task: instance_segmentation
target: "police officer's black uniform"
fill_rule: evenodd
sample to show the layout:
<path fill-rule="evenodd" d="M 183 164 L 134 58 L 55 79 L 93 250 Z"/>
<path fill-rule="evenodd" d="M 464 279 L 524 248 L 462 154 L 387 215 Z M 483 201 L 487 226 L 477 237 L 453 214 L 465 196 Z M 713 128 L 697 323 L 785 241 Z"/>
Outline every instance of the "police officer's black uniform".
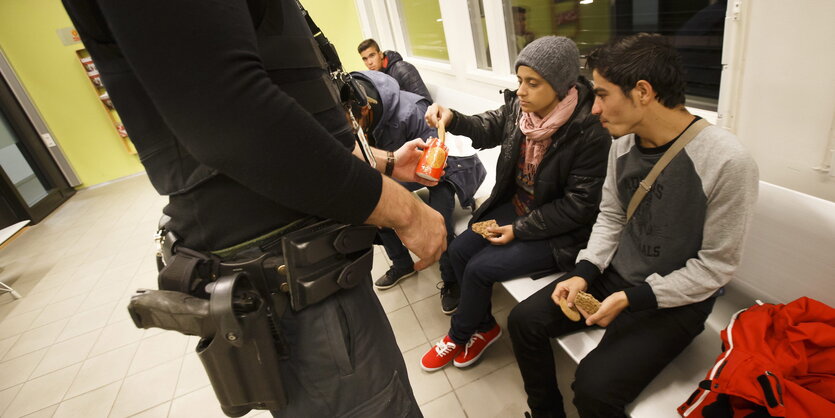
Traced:
<path fill-rule="evenodd" d="M 62 0 L 89 51 L 135 145 L 153 186 L 170 200 L 164 211 L 172 220 L 167 227 L 181 237 L 181 246 L 207 252 L 233 247 L 311 214 L 348 223 L 362 223 L 376 206 L 383 185 L 379 174 L 349 153 L 355 143 L 328 76 L 325 63 L 294 0 L 129 0 Z M 286 310 L 280 324 L 290 354 L 280 365 L 289 403 L 279 416 L 420 416 L 403 362 L 388 321 L 367 279 L 358 286 L 339 292 L 300 311 Z"/>

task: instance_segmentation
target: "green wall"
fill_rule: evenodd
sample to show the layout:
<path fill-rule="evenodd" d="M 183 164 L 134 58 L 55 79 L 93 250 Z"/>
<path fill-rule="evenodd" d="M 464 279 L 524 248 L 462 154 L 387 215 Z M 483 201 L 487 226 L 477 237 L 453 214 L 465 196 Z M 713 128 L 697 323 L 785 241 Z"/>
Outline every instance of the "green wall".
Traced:
<path fill-rule="evenodd" d="M 75 51 L 84 47 L 80 44 L 64 46 L 56 33 L 57 29 L 72 26 L 59 0 L 0 0 L 0 45 L 18 76 L 81 180 L 84 186 L 90 186 L 144 170 L 136 156 L 127 152 L 76 57 Z"/>
<path fill-rule="evenodd" d="M 400 13 L 406 27 L 407 39 L 410 49 L 409 54 L 416 56 L 444 61 L 449 61 L 448 53 L 439 4 L 439 0 L 412 0 L 400 2 Z"/>
<path fill-rule="evenodd" d="M 302 0 L 302 3 L 316 23 L 328 38 L 335 46 L 346 71 L 360 71 L 366 69 L 356 49 L 360 42 L 364 39 L 360 24 L 359 15 L 353 0 Z"/>

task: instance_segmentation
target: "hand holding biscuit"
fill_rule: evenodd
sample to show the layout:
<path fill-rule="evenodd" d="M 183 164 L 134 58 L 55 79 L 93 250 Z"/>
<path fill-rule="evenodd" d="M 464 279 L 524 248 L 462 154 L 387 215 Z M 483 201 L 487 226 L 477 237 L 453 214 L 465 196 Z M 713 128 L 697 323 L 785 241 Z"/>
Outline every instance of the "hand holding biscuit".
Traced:
<path fill-rule="evenodd" d="M 439 123 L 441 123 L 445 126 L 449 125 L 452 119 L 453 115 L 451 110 L 442 106 L 438 104 L 434 103 L 428 107 L 425 113 L 425 120 L 430 127 L 438 127 Z"/>
<path fill-rule="evenodd" d="M 487 228 L 487 232 L 492 236 L 484 237 L 494 245 L 504 245 L 510 243 L 515 237 L 512 225 L 505 225 L 503 226 L 495 226 Z"/>
<path fill-rule="evenodd" d="M 561 307 L 562 311 L 571 319 L 579 322 L 580 316 L 574 308 L 574 302 L 577 294 L 582 291 L 586 291 L 588 284 L 581 276 L 573 276 L 573 277 L 560 281 L 556 286 L 551 296 L 554 303 Z"/>
<path fill-rule="evenodd" d="M 496 219 L 486 220 L 487 221 L 477 222 L 472 224 L 471 229 L 476 233 L 487 239 L 495 235 L 487 230 L 493 227 L 498 227 L 498 225 L 495 220 Z"/>
<path fill-rule="evenodd" d="M 629 306 L 629 301 L 624 291 L 621 291 L 610 294 L 607 298 L 600 302 L 600 306 L 597 312 L 587 316 L 586 321 L 586 325 L 597 325 L 603 327 L 605 327 L 611 323 L 623 310 Z"/>

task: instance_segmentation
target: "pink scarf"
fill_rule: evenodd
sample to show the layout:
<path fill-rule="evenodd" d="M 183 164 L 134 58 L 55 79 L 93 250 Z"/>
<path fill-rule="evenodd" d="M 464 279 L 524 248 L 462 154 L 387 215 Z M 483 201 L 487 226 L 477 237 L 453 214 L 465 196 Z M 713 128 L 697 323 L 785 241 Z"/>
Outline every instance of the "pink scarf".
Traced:
<path fill-rule="evenodd" d="M 522 112 L 519 122 L 519 128 L 526 137 L 526 147 L 524 173 L 532 178 L 543 158 L 545 153 L 552 142 L 552 135 L 569 120 L 575 109 L 578 101 L 578 93 L 576 87 L 572 87 L 566 95 L 549 114 L 542 118 L 531 112 Z"/>

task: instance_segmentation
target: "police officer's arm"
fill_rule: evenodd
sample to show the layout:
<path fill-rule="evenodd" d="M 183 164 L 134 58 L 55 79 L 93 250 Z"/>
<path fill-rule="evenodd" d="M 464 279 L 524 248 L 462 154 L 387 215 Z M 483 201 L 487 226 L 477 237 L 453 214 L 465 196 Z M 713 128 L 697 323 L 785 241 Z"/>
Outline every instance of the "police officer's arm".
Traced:
<path fill-rule="evenodd" d="M 418 205 L 392 206 L 389 202 L 413 199 L 410 193 L 357 159 L 305 110 L 269 78 L 259 57 L 253 25 L 246 0 L 98 0 L 99 8 L 126 60 L 152 101 L 183 147 L 199 161 L 258 193 L 300 212 L 331 218 L 350 223 L 372 222 L 377 225 L 394 227 L 403 238 L 403 242 L 421 258 L 432 261 L 445 244 L 445 233 L 440 215 Z M 426 225 L 427 235 L 417 234 L 414 225 Z M 410 225 L 404 213 L 414 217 Z"/>
<path fill-rule="evenodd" d="M 381 197 L 376 208 L 365 222 L 371 224 L 391 227 L 397 233 L 403 244 L 418 256 L 420 260 L 413 266 L 417 270 L 421 270 L 435 263 L 446 249 L 446 231 L 443 218 L 439 213 L 418 199 L 410 192 L 391 179 L 384 177 Z"/>
<path fill-rule="evenodd" d="M 431 181 L 423 178 L 416 175 L 415 170 L 422 154 L 421 148 L 429 146 L 424 140 L 417 138 L 406 143 L 394 152 L 394 169 L 392 173 L 392 178 L 405 182 L 415 182 L 430 187 L 436 186 L 439 181 Z M 388 163 L 388 156 L 386 151 L 371 147 L 369 147 L 376 160 L 376 169 L 383 173 Z M 353 154 L 357 157 L 364 160 L 358 144 L 354 148 Z"/>

